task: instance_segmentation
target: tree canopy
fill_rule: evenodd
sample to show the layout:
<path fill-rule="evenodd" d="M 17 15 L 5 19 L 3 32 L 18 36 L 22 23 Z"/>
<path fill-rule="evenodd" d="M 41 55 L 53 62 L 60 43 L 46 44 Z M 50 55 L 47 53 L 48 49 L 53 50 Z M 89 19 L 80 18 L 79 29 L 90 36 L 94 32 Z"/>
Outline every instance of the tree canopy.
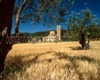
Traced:
<path fill-rule="evenodd" d="M 69 33 L 68 37 L 69 36 L 73 39 L 77 38 L 75 39 L 77 40 L 79 36 L 79 31 L 83 30 L 81 31 L 85 32 L 85 33 L 87 36 L 89 32 L 90 33 L 94 36 L 95 35 L 96 36 L 98 35 L 94 34 L 96 29 L 96 31 L 99 30 L 100 24 L 99 20 L 100 21 L 99 17 L 98 19 L 97 16 L 94 14 L 93 14 L 91 10 L 87 8 L 88 9 L 82 10 L 79 12 L 71 11 L 71 12 L 67 19 L 68 29 L 68 35 Z M 98 34 L 100 33 L 99 31 Z"/>
<path fill-rule="evenodd" d="M 65 21 L 65 15 L 66 15 L 68 10 L 73 6 L 74 2 L 74 0 L 19 0 L 21 1 L 16 1 L 15 7 L 14 10 L 14 15 L 16 15 L 16 19 L 15 28 L 18 28 L 19 24 L 19 19 L 20 21 L 26 23 L 24 22 L 31 21 L 34 25 L 34 23 L 38 23 L 40 22 L 44 24 L 45 25 L 52 26 L 50 25 L 56 24 L 60 24 L 60 23 Z"/>

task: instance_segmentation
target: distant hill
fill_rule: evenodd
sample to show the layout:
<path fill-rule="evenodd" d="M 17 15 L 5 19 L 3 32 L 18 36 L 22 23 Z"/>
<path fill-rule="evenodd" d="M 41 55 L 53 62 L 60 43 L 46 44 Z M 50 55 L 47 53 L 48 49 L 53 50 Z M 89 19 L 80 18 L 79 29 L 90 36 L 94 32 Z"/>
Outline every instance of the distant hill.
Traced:
<path fill-rule="evenodd" d="M 47 36 L 48 36 L 51 30 L 47 31 L 44 31 L 32 33 L 27 33 L 29 32 L 23 33 L 23 34 L 27 36 L 32 36 L 37 37 L 44 36 L 42 37 Z M 67 30 L 62 30 L 62 37 L 66 31 Z M 55 31 L 56 33 L 56 30 L 52 30 Z M 16 34 L 11 34 L 14 35 Z"/>

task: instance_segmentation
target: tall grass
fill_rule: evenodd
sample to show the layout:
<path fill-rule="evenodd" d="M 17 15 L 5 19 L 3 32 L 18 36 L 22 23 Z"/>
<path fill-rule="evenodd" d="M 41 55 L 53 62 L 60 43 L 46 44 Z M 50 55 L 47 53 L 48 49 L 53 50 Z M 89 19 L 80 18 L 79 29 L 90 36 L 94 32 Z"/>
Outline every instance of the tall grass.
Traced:
<path fill-rule="evenodd" d="M 78 45 L 78 42 L 72 42 L 54 43 L 45 43 L 27 44 L 18 44 L 14 45 L 12 50 L 9 53 L 6 59 L 5 66 L 5 80 L 100 80 L 100 41 L 94 41 L 90 43 L 90 49 L 88 50 L 80 50 L 80 45 Z"/>

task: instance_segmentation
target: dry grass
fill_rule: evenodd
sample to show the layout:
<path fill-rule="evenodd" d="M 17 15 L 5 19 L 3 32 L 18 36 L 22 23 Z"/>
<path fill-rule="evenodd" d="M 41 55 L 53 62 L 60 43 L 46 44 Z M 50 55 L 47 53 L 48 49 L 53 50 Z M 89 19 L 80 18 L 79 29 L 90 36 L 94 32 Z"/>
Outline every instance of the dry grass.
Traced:
<path fill-rule="evenodd" d="M 100 80 L 100 41 L 94 41 L 90 43 L 91 45 L 89 50 L 80 50 L 80 44 L 79 46 L 78 42 L 70 42 L 52 43 L 46 43 L 26 44 L 17 44 L 13 45 L 13 48 L 9 53 L 6 59 L 5 65 L 5 80 Z"/>

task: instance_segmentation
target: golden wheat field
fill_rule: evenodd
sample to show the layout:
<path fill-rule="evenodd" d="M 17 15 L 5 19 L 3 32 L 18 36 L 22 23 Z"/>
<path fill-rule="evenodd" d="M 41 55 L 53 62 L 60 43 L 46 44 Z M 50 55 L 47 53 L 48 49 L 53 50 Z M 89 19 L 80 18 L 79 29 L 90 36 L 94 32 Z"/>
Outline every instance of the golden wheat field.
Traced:
<path fill-rule="evenodd" d="M 5 76 L 5 80 L 100 80 L 100 41 L 94 41 L 90 42 L 90 49 L 88 50 L 81 50 L 80 48 L 80 44 L 77 42 L 68 42 L 50 43 L 39 43 L 31 44 L 33 43 L 19 44 L 15 44 L 12 49 L 7 56 L 5 63 L 5 72 L 4 70 Z"/>

